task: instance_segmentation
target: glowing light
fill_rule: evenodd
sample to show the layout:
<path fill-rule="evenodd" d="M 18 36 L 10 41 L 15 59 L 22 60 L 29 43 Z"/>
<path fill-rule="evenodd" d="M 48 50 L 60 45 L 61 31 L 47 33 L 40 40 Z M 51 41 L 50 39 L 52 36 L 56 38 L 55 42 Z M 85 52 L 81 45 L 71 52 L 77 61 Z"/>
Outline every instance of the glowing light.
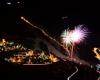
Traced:
<path fill-rule="evenodd" d="M 99 73 L 100 75 L 100 64 L 96 64 L 97 71 L 96 69 L 97 73 Z M 100 76 L 99 76 L 97 80 L 100 80 Z"/>
<path fill-rule="evenodd" d="M 21 2 L 18 1 L 17 3 L 19 4 Z"/>
<path fill-rule="evenodd" d="M 23 16 L 21 16 L 21 19 L 25 20 Z"/>
<path fill-rule="evenodd" d="M 5 43 L 7 41 L 4 39 L 2 39 L 2 42 Z"/>
<path fill-rule="evenodd" d="M 95 57 L 96 58 L 99 60 L 100 60 L 100 54 L 97 52 L 98 48 L 94 47 L 93 50 L 94 53 L 96 54 Z"/>
<path fill-rule="evenodd" d="M 78 25 L 77 28 L 76 26 L 74 30 L 66 30 L 61 34 L 62 42 L 66 44 L 67 45 L 74 43 L 79 43 L 83 41 L 87 36 L 88 31 L 87 28 L 84 28 L 83 25 Z"/>
<path fill-rule="evenodd" d="M 100 80 L 100 76 L 99 76 L 97 80 Z"/>
<path fill-rule="evenodd" d="M 76 42 L 78 44 L 79 43 L 83 41 L 84 41 L 87 36 L 88 32 L 87 28 L 83 27 L 83 25 L 79 25 L 74 28 L 76 29 L 70 30 L 69 29 L 65 30 L 64 31 L 61 35 L 61 39 L 63 44 L 66 48 L 67 52 L 70 54 L 70 58 L 74 52 Z"/>
<path fill-rule="evenodd" d="M 52 62 L 55 62 L 59 61 L 58 58 L 55 57 L 55 56 L 51 54 L 50 53 L 49 58 Z"/>
<path fill-rule="evenodd" d="M 75 27 L 74 31 L 73 29 L 71 33 L 71 38 L 74 44 L 75 43 L 79 43 L 83 41 L 87 36 L 87 33 L 89 33 L 87 29 L 88 28 L 83 27 L 83 25 L 77 25 L 79 26 Z"/>
<path fill-rule="evenodd" d="M 68 17 L 67 16 L 63 16 L 63 17 L 60 18 L 62 19 L 67 19 Z"/>
<path fill-rule="evenodd" d="M 65 54 L 70 55 L 70 53 L 73 53 L 74 52 L 74 48 L 76 48 L 75 45 L 72 44 L 72 41 L 69 42 L 67 42 L 67 44 L 65 43 L 64 44 L 61 44 L 61 43 L 47 34 L 44 30 L 36 26 L 34 24 L 30 23 L 27 19 L 25 19 L 25 17 L 22 16 L 21 19 L 36 29 L 39 30 L 47 39 L 50 40 L 51 42 L 53 42 L 58 45 L 58 46 L 61 47 L 61 50 L 65 51 Z M 84 61 L 84 62 L 80 60 L 79 58 L 76 60 L 71 59 L 70 56 L 66 56 L 66 60 L 72 61 L 74 62 L 80 64 L 80 62 L 82 62 L 82 64 L 89 65 L 87 62 Z M 71 31 L 70 30 L 65 31 L 65 35 L 66 35 L 66 32 L 68 32 L 67 34 L 68 34 L 68 36 L 70 37 L 71 33 L 70 33 Z M 70 44 L 68 49 L 68 44 Z M 63 39 L 63 36 L 61 35 L 62 36 L 62 39 Z M 67 46 L 65 47 L 64 44 Z M 63 43 L 63 40 L 62 40 L 62 43 Z M 61 58 L 62 60 L 65 60 Z M 64 38 L 67 39 L 67 38 Z M 73 57 L 76 58 L 76 57 Z M 64 34 L 62 33 L 62 34 Z M 70 40 L 70 38 L 69 39 Z M 69 32 L 68 31 L 69 31 Z M 66 37 L 66 36 L 65 36 Z M 68 40 L 67 41 L 68 41 Z M 71 43 L 70 42 L 71 42 Z"/>
<path fill-rule="evenodd" d="M 5 3 L 8 5 L 9 5 L 13 4 L 10 2 Z"/>
<path fill-rule="evenodd" d="M 69 43 L 69 46 L 72 42 L 71 35 L 70 37 L 71 33 L 70 35 L 71 32 L 68 30 L 64 30 L 64 31 L 61 35 L 62 42 L 67 46 Z"/>
<path fill-rule="evenodd" d="M 61 35 L 61 40 L 67 51 L 70 57 L 73 56 L 71 55 L 73 50 L 73 46 L 72 42 L 73 42 L 71 38 L 71 31 L 68 29 L 64 31 Z"/>

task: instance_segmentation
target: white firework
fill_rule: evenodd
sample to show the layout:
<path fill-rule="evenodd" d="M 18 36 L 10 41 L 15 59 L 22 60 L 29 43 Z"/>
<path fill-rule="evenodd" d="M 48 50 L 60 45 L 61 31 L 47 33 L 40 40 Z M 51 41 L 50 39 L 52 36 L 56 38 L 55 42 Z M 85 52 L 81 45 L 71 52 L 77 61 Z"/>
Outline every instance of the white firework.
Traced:
<path fill-rule="evenodd" d="M 62 43 L 66 45 L 67 47 L 67 45 L 71 45 L 72 41 L 70 37 L 71 37 L 70 34 L 71 33 L 70 30 L 67 29 L 66 31 L 65 29 L 61 35 L 61 37 Z"/>

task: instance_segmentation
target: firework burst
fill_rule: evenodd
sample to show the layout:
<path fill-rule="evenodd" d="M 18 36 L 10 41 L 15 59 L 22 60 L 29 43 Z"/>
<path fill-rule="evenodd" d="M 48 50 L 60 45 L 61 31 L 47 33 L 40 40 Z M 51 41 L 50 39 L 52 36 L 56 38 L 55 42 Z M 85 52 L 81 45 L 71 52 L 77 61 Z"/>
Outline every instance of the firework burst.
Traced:
<path fill-rule="evenodd" d="M 84 38 L 87 38 L 88 34 L 88 29 L 84 27 L 82 26 L 84 25 L 79 25 L 74 28 L 76 29 L 70 30 L 69 29 L 65 30 L 64 31 L 61 35 L 61 40 L 64 45 L 65 46 L 67 50 L 70 55 L 74 53 L 75 45 L 76 44 L 78 44 L 86 39 Z"/>
<path fill-rule="evenodd" d="M 71 36 L 70 32 L 71 34 L 70 30 L 66 29 L 68 30 L 63 30 L 65 31 L 61 34 L 61 38 L 62 42 L 63 43 L 67 46 L 72 44 L 72 40 L 70 34 Z"/>
<path fill-rule="evenodd" d="M 82 26 L 84 25 L 80 25 L 76 26 L 74 30 L 68 30 L 70 29 L 64 30 L 64 31 L 61 35 L 62 44 L 63 43 L 67 45 L 70 45 L 75 43 L 79 43 L 85 40 L 85 39 L 88 35 L 87 36 L 88 32 L 88 29 L 84 27 Z"/>
<path fill-rule="evenodd" d="M 83 25 L 77 25 L 79 26 L 75 27 L 75 29 L 71 31 L 71 32 L 70 36 L 72 37 L 70 37 L 72 41 L 72 43 L 79 43 L 85 40 L 86 37 L 87 39 L 88 34 L 87 36 L 88 32 L 88 30 L 85 26 L 84 28 Z"/>

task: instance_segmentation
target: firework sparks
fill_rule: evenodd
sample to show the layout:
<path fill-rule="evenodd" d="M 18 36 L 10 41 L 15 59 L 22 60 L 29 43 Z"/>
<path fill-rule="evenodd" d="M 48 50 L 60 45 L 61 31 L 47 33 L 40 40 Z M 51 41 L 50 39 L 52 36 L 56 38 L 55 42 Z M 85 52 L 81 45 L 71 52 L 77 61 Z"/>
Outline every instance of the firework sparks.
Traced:
<path fill-rule="evenodd" d="M 83 39 L 84 41 L 87 36 L 88 30 L 88 29 L 84 27 L 82 26 L 84 25 L 77 25 L 79 26 L 75 27 L 75 29 L 71 31 L 71 39 L 73 42 L 74 43 L 79 43 L 83 41 Z"/>
<path fill-rule="evenodd" d="M 75 45 L 77 42 L 77 44 L 83 41 L 84 41 L 87 36 L 88 30 L 87 28 L 83 27 L 83 25 L 78 25 L 77 28 L 76 26 L 74 30 L 70 30 L 68 29 L 64 31 L 61 35 L 61 38 L 62 42 L 66 48 L 66 49 L 70 55 L 71 57 L 74 52 Z"/>
<path fill-rule="evenodd" d="M 83 25 L 78 25 L 77 28 L 76 26 L 74 30 L 66 30 L 61 34 L 62 42 L 67 45 L 71 45 L 73 43 L 79 43 L 83 41 L 87 36 L 88 31 L 87 28 L 84 28 Z"/>
<path fill-rule="evenodd" d="M 65 31 L 61 34 L 61 38 L 62 42 L 70 56 L 70 54 L 72 52 L 69 52 L 73 50 L 71 50 L 72 48 L 71 44 L 72 45 L 71 35 L 70 37 L 71 33 L 71 32 L 68 28 L 67 30 L 63 30 Z"/>
<path fill-rule="evenodd" d="M 62 42 L 67 46 L 67 45 L 71 45 L 72 41 L 71 38 L 70 34 L 71 35 L 70 33 L 72 33 L 68 30 L 64 30 L 64 31 L 61 35 Z"/>

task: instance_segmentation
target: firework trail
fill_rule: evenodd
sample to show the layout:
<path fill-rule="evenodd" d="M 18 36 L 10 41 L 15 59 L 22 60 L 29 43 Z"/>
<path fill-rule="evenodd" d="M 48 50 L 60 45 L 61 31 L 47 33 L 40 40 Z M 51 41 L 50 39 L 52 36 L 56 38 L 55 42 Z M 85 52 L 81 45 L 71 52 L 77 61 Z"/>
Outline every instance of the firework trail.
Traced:
<path fill-rule="evenodd" d="M 65 45 L 63 45 L 57 41 L 55 40 L 57 39 L 55 39 L 50 36 L 42 29 L 32 24 L 22 16 L 21 19 L 23 20 L 27 23 L 34 27 L 43 33 L 45 37 L 49 39 L 49 40 L 53 40 L 56 44 L 57 43 L 58 46 L 59 44 L 60 48 L 62 48 L 66 53 L 67 55 L 67 51 L 65 47 L 63 46 Z"/>

